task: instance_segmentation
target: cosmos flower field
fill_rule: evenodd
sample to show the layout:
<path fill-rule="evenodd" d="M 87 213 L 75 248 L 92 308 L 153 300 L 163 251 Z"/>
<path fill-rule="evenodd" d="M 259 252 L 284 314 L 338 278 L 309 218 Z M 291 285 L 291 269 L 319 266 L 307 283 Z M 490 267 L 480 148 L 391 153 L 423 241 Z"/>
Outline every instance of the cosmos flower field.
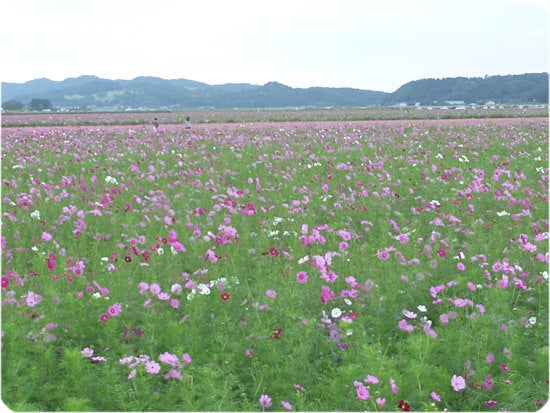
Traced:
<path fill-rule="evenodd" d="M 367 121 L 309 121 L 194 124 L 190 131 L 177 124 L 162 125 L 157 132 L 149 125 L 77 125 L 4 127 L 2 131 L 2 401 L 15 411 L 400 411 L 538 411 L 548 399 L 548 118 L 537 118 Z"/>

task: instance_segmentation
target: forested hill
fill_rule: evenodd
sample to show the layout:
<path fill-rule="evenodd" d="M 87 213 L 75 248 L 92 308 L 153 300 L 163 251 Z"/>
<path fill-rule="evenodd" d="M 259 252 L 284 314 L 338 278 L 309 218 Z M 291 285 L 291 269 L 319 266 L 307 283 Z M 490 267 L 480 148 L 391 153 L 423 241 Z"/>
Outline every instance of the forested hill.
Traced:
<path fill-rule="evenodd" d="M 393 105 L 401 102 L 405 102 L 410 104 L 418 102 L 423 105 L 431 105 L 448 101 L 462 101 L 466 103 L 483 103 L 488 100 L 503 104 L 526 103 L 548 103 L 549 86 L 549 78 L 548 73 L 530 73 L 532 74 L 497 76 L 491 76 L 480 78 L 469 78 L 463 77 L 436 79 L 425 79 L 409 82 L 402 86 L 394 92 L 386 96 L 382 103 L 384 105 Z"/>
<path fill-rule="evenodd" d="M 479 78 L 465 78 L 423 79 L 407 83 L 392 93 L 350 88 L 331 88 L 325 87 L 293 88 L 274 81 L 260 86 L 245 83 L 213 85 L 186 79 L 167 80 L 155 77 L 140 77 L 130 80 L 110 80 L 87 75 L 58 81 L 38 79 L 23 83 L 2 83 L 2 106 L 6 111 L 23 107 L 33 109 L 32 105 L 38 102 L 43 110 L 49 104 L 54 108 L 103 109 L 161 109 L 303 107 L 389 106 L 400 104 L 444 105 L 448 101 L 462 101 L 466 104 L 474 103 L 483 104 L 489 100 L 499 104 L 548 103 L 548 73 L 533 73 L 520 75 L 490 76 Z"/>

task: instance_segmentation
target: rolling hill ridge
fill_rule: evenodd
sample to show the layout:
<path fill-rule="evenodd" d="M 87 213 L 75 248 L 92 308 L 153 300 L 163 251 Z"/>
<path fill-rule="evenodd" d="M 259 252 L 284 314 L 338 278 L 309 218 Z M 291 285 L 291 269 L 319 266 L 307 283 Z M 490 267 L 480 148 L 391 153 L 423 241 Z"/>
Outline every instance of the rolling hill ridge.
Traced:
<path fill-rule="evenodd" d="M 351 88 L 319 87 L 293 88 L 277 82 L 270 82 L 263 85 L 256 85 L 245 83 L 232 83 L 216 85 L 185 79 L 168 80 L 156 77 L 140 77 L 130 80 L 112 80 L 89 75 L 57 81 L 42 78 L 22 83 L 1 83 L 2 102 L 15 101 L 25 104 L 36 98 L 49 100 L 54 108 L 71 108 L 104 110 L 136 108 L 145 109 L 237 108 L 296 107 L 334 107 L 391 106 L 399 104 L 443 105 L 446 101 L 483 104 L 489 100 L 501 104 L 548 104 L 549 73 L 530 73 L 520 75 L 488 76 L 481 78 L 468 78 L 464 77 L 416 80 L 405 84 L 392 93 Z"/>

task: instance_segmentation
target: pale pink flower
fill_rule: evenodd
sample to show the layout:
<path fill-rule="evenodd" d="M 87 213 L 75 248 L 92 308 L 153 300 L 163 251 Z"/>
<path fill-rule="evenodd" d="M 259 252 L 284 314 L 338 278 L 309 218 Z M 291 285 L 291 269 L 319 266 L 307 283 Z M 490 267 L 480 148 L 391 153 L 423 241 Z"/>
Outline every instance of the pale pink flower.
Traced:
<path fill-rule="evenodd" d="M 372 384 L 378 384 L 379 382 L 378 378 L 374 376 L 370 375 L 366 375 L 368 376 L 363 380 L 366 382 Z"/>
<path fill-rule="evenodd" d="M 466 388 L 466 383 L 463 377 L 461 376 L 459 376 L 453 375 L 451 379 L 451 384 L 454 390 L 457 391 L 457 392 Z"/>
<path fill-rule="evenodd" d="M 150 285 L 149 289 L 152 294 L 157 295 L 161 292 L 161 287 L 156 283 L 154 283 Z"/>
<path fill-rule="evenodd" d="M 26 305 L 30 307 L 33 307 L 37 305 L 41 302 L 42 302 L 43 298 L 42 296 L 31 291 L 28 291 L 27 295 L 26 296 Z"/>
<path fill-rule="evenodd" d="M 81 353 L 84 357 L 88 357 L 89 358 L 93 356 L 94 352 L 95 351 L 86 347 L 81 352 Z"/>
<path fill-rule="evenodd" d="M 153 361 L 147 361 L 145 364 L 145 368 L 147 373 L 154 374 L 158 374 L 160 371 L 160 366 L 157 362 Z"/>

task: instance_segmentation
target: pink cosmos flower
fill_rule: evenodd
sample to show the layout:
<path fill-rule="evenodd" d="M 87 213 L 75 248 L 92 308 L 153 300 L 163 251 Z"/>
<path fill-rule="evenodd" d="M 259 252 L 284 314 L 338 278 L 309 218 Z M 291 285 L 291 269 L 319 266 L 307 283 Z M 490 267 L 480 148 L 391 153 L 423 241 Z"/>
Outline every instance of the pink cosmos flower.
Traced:
<path fill-rule="evenodd" d="M 51 240 L 52 239 L 52 235 L 51 234 L 47 232 L 43 232 L 41 236 L 41 239 L 46 242 Z"/>
<path fill-rule="evenodd" d="M 84 348 L 81 352 L 81 353 L 84 357 L 88 357 L 89 358 L 93 356 L 94 352 L 94 350 L 88 348 Z"/>
<path fill-rule="evenodd" d="M 394 393 L 398 393 L 399 389 L 395 382 L 396 381 L 392 378 L 390 378 L 390 385 L 393 392 Z"/>
<path fill-rule="evenodd" d="M 442 401 L 441 400 L 440 396 L 434 391 L 432 391 L 431 394 L 432 399 L 438 402 Z"/>
<path fill-rule="evenodd" d="M 182 380 L 182 376 L 180 371 L 175 369 L 171 369 L 163 376 L 164 380 L 169 380 L 170 378 L 174 378 L 180 380 Z"/>
<path fill-rule="evenodd" d="M 356 385 L 356 389 L 357 399 L 362 400 L 367 400 L 369 397 L 369 391 L 362 383 L 358 382 L 360 384 Z"/>
<path fill-rule="evenodd" d="M 283 400 L 282 402 L 281 400 L 281 405 L 287 410 L 291 410 L 293 408 L 292 404 L 288 402 Z"/>
<path fill-rule="evenodd" d="M 377 255 L 379 259 L 385 261 L 389 259 L 390 255 L 388 251 L 384 250 L 385 251 L 378 251 Z"/>
<path fill-rule="evenodd" d="M 28 291 L 28 292 L 25 298 L 26 298 L 26 305 L 30 307 L 33 307 L 37 305 L 41 302 L 42 302 L 43 298 L 42 296 L 31 291 Z"/>
<path fill-rule="evenodd" d="M 404 319 L 403 319 L 399 321 L 398 325 L 399 329 L 409 332 L 409 333 L 414 331 L 414 326 L 407 323 L 408 322 Z"/>
<path fill-rule="evenodd" d="M 150 290 L 152 294 L 157 295 L 161 292 L 161 287 L 156 283 L 154 283 L 150 285 L 149 290 Z"/>
<path fill-rule="evenodd" d="M 381 407 L 385 405 L 386 399 L 384 398 L 380 398 L 379 396 L 376 400 L 377 405 Z"/>
<path fill-rule="evenodd" d="M 164 301 L 168 301 L 170 299 L 170 295 L 168 293 L 164 292 L 160 292 L 157 296 L 159 300 Z"/>
<path fill-rule="evenodd" d="M 395 238 L 401 242 L 402 244 L 406 244 L 409 240 L 409 237 L 405 234 L 401 234 L 395 237 Z"/>
<path fill-rule="evenodd" d="M 192 360 L 189 354 L 185 353 L 182 356 L 183 361 L 187 364 L 189 364 L 193 361 Z"/>
<path fill-rule="evenodd" d="M 459 376 L 453 375 L 451 379 L 451 384 L 453 388 L 456 392 L 460 391 L 466 388 L 466 383 L 463 377 L 461 376 Z"/>
<path fill-rule="evenodd" d="M 298 283 L 302 283 L 302 284 L 307 282 L 308 278 L 308 276 L 306 272 L 304 271 L 299 271 L 296 276 L 296 280 Z"/>
<path fill-rule="evenodd" d="M 368 376 L 363 380 L 366 382 L 372 384 L 378 384 L 379 382 L 378 378 L 374 376 L 370 375 L 366 375 Z"/>
<path fill-rule="evenodd" d="M 417 316 L 417 314 L 406 309 L 403 309 L 402 312 L 402 314 L 408 318 L 416 318 Z"/>
<path fill-rule="evenodd" d="M 269 289 L 266 291 L 266 295 L 271 298 L 274 299 L 277 297 L 277 293 L 273 290 Z"/>
<path fill-rule="evenodd" d="M 271 398 L 270 399 L 269 395 L 263 394 L 260 396 L 259 403 L 261 407 L 262 405 L 262 408 L 267 408 L 271 407 L 272 403 Z"/>
<path fill-rule="evenodd" d="M 142 294 L 149 289 L 149 284 L 145 282 L 140 282 L 138 285 L 140 290 L 140 294 Z"/>
<path fill-rule="evenodd" d="M 175 355 L 174 355 L 167 352 L 164 353 L 159 355 L 159 360 L 164 363 L 168 364 L 173 367 L 177 368 L 181 368 L 181 365 L 179 361 L 179 358 Z"/>
<path fill-rule="evenodd" d="M 147 373 L 152 374 L 157 374 L 159 373 L 161 368 L 159 364 L 157 362 L 153 361 L 147 361 L 145 364 L 145 368 Z"/>
<path fill-rule="evenodd" d="M 108 312 L 111 317 L 117 316 L 120 314 L 122 307 L 119 303 L 116 303 L 109 307 Z"/>

